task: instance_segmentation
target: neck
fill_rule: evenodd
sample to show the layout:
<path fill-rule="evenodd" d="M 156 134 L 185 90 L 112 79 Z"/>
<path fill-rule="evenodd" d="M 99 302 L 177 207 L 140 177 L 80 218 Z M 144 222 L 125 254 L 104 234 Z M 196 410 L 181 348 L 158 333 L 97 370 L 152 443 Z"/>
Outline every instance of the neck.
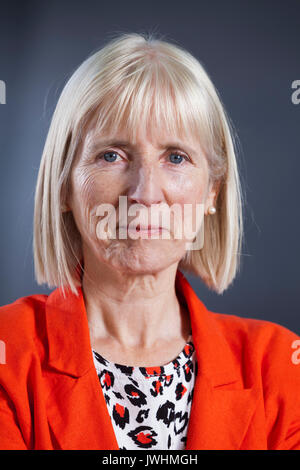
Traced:
<path fill-rule="evenodd" d="M 176 273 L 178 264 L 173 265 L 157 273 L 130 273 L 117 270 L 106 264 L 98 262 L 96 266 L 86 258 L 84 265 L 84 272 L 82 280 L 82 287 L 91 336 L 97 340 L 101 339 L 113 341 L 122 348 L 127 349 L 139 348 L 145 350 L 149 349 L 160 341 L 183 338 L 187 339 L 190 329 L 189 316 L 187 311 L 180 304 L 176 295 L 175 284 Z"/>

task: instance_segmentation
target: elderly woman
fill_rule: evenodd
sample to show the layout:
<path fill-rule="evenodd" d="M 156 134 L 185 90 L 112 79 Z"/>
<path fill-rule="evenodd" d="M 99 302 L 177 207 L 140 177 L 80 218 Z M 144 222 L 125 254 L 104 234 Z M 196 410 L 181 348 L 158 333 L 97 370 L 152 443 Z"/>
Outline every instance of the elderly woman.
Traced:
<path fill-rule="evenodd" d="M 220 294 L 231 284 L 239 268 L 242 234 L 242 198 L 232 133 L 224 108 L 210 79 L 198 60 L 178 46 L 147 35 L 133 33 L 117 36 L 83 62 L 65 85 L 52 119 L 41 162 L 36 189 L 34 224 L 34 260 L 37 283 L 57 288 L 49 295 L 30 295 L 0 308 L 2 356 L 0 368 L 0 447 L 4 449 L 300 449 L 300 337 L 278 324 L 209 311 L 195 293 L 182 272 L 187 271 L 199 276 L 208 288 Z"/>

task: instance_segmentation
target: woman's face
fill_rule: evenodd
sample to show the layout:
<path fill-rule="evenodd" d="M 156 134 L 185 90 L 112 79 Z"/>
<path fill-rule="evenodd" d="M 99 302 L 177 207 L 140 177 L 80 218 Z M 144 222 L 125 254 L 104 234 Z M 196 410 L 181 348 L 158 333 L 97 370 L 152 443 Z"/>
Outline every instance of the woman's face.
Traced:
<path fill-rule="evenodd" d="M 116 135 L 108 133 L 99 135 L 95 127 L 89 127 L 78 149 L 71 173 L 71 189 L 68 201 L 68 205 L 72 212 L 82 239 L 83 259 L 98 263 L 107 263 L 118 270 L 136 273 L 150 273 L 157 272 L 179 262 L 186 252 L 186 242 L 194 240 L 186 236 L 186 226 L 190 229 L 196 222 L 195 214 L 197 205 L 201 220 L 208 207 L 213 204 L 214 193 L 209 187 L 207 162 L 199 143 L 191 139 L 181 140 L 161 129 L 151 129 L 151 134 L 138 131 L 136 142 L 130 141 L 125 128 Z M 121 239 L 117 229 L 115 237 L 107 239 L 100 234 L 99 222 L 111 221 L 114 227 L 125 226 Z M 164 229 L 159 231 L 126 231 L 126 224 L 137 224 L 142 221 L 137 229 L 150 225 L 160 225 Z M 164 214 L 170 217 L 171 225 L 167 223 L 168 219 L 152 219 L 160 210 L 164 209 Z M 171 208 L 176 203 L 182 226 L 180 230 L 179 218 L 174 218 Z M 113 211 L 109 213 L 101 210 L 103 204 L 110 204 Z M 193 209 L 184 216 L 184 205 Z M 127 205 L 120 205 L 119 195 Z M 128 212 L 136 207 L 137 212 Z M 175 237 L 176 226 L 178 231 Z"/>

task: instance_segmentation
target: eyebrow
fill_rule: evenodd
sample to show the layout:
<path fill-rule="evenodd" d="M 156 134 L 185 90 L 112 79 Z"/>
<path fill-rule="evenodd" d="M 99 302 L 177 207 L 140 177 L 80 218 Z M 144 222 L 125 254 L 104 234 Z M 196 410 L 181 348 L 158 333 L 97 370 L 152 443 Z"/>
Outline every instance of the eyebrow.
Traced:
<path fill-rule="evenodd" d="M 102 140 L 98 140 L 91 145 L 92 152 L 98 149 L 99 147 L 103 146 L 107 146 L 122 147 L 126 148 L 133 149 L 137 146 L 125 140 L 108 139 L 104 139 Z M 190 153 L 196 153 L 196 150 L 182 142 L 178 141 L 174 141 L 172 142 L 164 143 L 159 146 L 159 149 L 174 149 L 179 148 L 184 149 L 184 148 Z"/>

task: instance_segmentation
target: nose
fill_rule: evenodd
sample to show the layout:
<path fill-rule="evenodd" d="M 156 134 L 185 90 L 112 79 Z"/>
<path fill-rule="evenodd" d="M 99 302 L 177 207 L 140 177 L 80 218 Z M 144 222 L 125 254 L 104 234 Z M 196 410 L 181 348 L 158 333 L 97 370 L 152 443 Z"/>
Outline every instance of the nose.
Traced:
<path fill-rule="evenodd" d="M 150 206 L 153 204 L 159 204 L 163 202 L 163 192 L 159 176 L 155 173 L 155 169 L 149 165 L 141 166 L 137 168 L 132 176 L 129 190 L 127 195 L 128 201 L 132 204 L 136 203 L 145 205 L 146 206 Z"/>

